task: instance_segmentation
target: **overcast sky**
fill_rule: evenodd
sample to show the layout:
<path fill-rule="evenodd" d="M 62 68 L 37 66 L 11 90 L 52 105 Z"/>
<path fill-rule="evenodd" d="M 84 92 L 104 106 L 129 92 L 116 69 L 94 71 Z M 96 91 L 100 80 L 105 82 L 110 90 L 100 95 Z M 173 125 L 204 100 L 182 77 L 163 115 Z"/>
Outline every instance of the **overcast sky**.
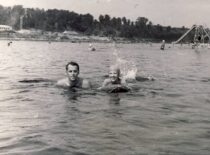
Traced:
<path fill-rule="evenodd" d="M 181 27 L 182 26 L 190 27 L 194 24 L 199 24 L 210 27 L 210 0 L 0 0 L 0 4 L 4 6 L 23 5 L 23 7 L 28 7 L 50 9 L 55 8 L 59 9 L 63 9 L 76 12 L 77 13 L 89 13 L 93 15 L 97 19 L 100 14 L 107 14 L 113 17 L 125 17 L 134 21 L 135 21 L 137 17 L 145 17 L 149 19 L 154 24 L 160 24 L 165 26 L 169 26 L 168 25 Z"/>

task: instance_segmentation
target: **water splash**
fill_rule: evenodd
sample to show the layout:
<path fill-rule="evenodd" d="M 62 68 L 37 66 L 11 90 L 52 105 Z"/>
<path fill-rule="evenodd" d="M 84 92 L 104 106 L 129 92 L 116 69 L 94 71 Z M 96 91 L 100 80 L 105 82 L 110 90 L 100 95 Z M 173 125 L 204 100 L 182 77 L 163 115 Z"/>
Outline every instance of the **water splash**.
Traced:
<path fill-rule="evenodd" d="M 117 51 L 116 47 L 113 53 L 114 58 L 115 56 L 115 63 L 114 61 L 115 65 L 117 65 L 118 66 L 121 72 L 121 77 L 125 79 L 131 79 L 135 80 L 136 78 L 137 72 L 138 70 L 134 62 L 132 61 L 127 60 L 120 57 L 119 54 L 118 49 Z"/>

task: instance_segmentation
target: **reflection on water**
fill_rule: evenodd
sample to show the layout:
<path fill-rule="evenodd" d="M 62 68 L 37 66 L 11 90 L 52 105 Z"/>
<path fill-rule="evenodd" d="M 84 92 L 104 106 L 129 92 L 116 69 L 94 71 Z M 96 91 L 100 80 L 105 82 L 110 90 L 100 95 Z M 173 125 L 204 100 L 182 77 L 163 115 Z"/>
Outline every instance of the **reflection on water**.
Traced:
<path fill-rule="evenodd" d="M 108 93 L 109 99 L 109 103 L 112 104 L 120 104 L 120 97 L 118 93 L 110 93 L 109 95 Z"/>
<path fill-rule="evenodd" d="M 164 51 L 159 50 L 160 45 L 154 44 L 151 46 L 144 44 L 110 44 L 95 43 L 97 51 L 88 51 L 88 43 L 65 43 L 53 42 L 50 44 L 46 42 L 35 42 L 13 41 L 12 46 L 7 46 L 7 41 L 1 41 L 0 46 L 1 50 L 0 55 L 0 115 L 1 119 L 0 124 L 0 154 L 85 154 L 89 155 L 108 154 L 120 154 L 124 155 L 133 154 L 160 154 L 164 155 L 173 154 L 208 155 L 210 151 L 210 135 L 209 131 L 210 125 L 210 94 L 210 72 L 209 68 L 210 64 L 210 51 L 200 49 L 195 51 L 186 46 L 166 48 Z M 114 93 L 108 94 L 103 92 L 99 92 L 95 89 L 100 86 L 106 77 L 109 66 L 113 61 L 113 53 L 117 51 L 121 59 L 135 65 L 138 71 L 135 81 L 129 81 L 132 88 L 132 92 L 122 93 Z M 55 82 L 65 76 L 65 64 L 71 60 L 76 60 L 80 65 L 81 70 L 80 76 L 86 78 L 93 83 L 94 87 L 92 90 L 69 90 L 55 87 Z"/>

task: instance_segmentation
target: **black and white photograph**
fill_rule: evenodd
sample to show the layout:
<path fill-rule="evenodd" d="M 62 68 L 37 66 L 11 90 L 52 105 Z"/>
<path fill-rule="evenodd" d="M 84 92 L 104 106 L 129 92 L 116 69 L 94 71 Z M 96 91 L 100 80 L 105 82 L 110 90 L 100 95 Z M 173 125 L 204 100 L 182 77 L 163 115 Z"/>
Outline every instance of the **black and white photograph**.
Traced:
<path fill-rule="evenodd" d="M 0 155 L 210 155 L 210 16 L 210 0 L 59 0 L 0 0 L 0 150 Z"/>

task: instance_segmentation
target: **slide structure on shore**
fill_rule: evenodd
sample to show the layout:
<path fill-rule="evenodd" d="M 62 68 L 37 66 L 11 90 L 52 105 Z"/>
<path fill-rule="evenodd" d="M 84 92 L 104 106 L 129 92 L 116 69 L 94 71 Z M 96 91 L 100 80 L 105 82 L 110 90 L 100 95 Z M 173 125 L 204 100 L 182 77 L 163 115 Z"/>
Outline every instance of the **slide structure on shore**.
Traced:
<path fill-rule="evenodd" d="M 196 46 L 200 44 L 209 44 L 210 42 L 210 30 L 208 28 L 204 28 L 204 26 L 202 25 L 193 25 L 189 30 L 180 37 L 177 41 L 171 43 L 176 44 L 177 44 L 181 42 L 181 40 L 182 42 L 184 38 L 191 33 L 194 32 L 194 34 L 193 41 L 192 41 L 194 46 Z"/>

